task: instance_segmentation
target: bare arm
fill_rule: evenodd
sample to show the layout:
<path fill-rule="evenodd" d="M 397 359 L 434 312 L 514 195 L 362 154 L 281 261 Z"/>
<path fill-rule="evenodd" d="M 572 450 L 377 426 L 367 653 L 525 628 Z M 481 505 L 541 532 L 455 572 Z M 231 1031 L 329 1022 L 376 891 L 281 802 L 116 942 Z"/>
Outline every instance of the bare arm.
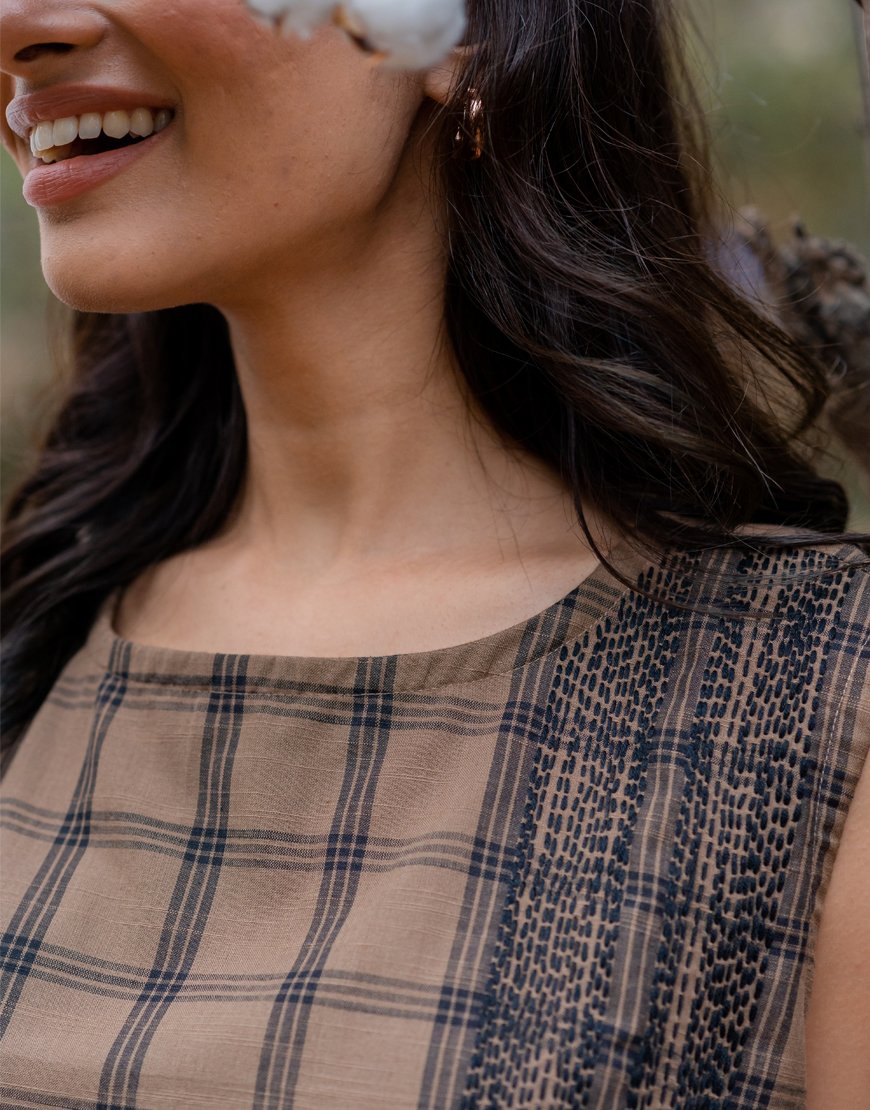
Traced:
<path fill-rule="evenodd" d="M 868 760 L 849 809 L 825 900 L 817 939 L 814 980 L 807 1021 L 807 1110 L 870 1110 L 870 764 Z"/>

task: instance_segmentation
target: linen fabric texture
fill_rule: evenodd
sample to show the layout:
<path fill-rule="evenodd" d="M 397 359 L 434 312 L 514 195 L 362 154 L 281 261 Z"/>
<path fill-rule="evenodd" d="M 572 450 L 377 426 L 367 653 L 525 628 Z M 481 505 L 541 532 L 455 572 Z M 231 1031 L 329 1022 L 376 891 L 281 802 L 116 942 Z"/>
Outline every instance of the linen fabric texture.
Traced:
<path fill-rule="evenodd" d="M 2 783 L 2 1107 L 90 1110 L 563 1107 L 802 1108 L 805 1100 L 804 1028 L 818 921 L 845 820 L 870 748 L 870 585 L 856 548 L 670 553 L 655 562 L 623 549 L 619 564 L 635 587 L 624 586 L 602 568 L 541 614 L 501 632 L 462 646 L 395 657 L 334 659 L 207 654 L 132 644 L 112 632 L 112 597 L 31 725 Z M 666 593 L 695 608 L 688 612 L 641 595 Z"/>

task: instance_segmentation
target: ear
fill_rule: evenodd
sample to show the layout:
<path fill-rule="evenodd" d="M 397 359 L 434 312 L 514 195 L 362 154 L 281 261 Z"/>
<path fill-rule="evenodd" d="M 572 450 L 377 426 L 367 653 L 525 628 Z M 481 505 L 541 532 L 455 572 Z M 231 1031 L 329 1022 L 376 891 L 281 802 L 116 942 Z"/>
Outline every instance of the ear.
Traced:
<path fill-rule="evenodd" d="M 468 60 L 477 50 L 477 46 L 461 46 L 455 48 L 445 60 L 432 68 L 424 75 L 423 90 L 426 96 L 440 104 L 444 105 L 449 98 L 450 92 L 456 80 L 461 74 Z"/>

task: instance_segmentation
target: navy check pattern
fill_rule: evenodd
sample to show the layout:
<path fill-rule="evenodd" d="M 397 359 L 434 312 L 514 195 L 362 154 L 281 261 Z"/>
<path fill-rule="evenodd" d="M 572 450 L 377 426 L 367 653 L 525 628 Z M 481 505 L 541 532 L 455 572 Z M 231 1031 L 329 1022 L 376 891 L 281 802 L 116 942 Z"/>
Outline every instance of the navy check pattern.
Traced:
<path fill-rule="evenodd" d="M 799 1017 L 811 990 L 814 937 L 839 837 L 870 747 L 870 582 L 853 549 L 673 555 L 654 565 L 629 557 L 636 590 L 624 588 L 601 570 L 543 613 L 500 634 L 444 651 L 348 661 L 183 653 L 131 644 L 113 635 L 108 604 L 34 720 L 2 783 L 3 932 L 0 960 L 1 1106 L 114 1110 L 331 1108 L 648 1107 L 799 1110 L 805 1087 Z M 695 608 L 689 613 L 645 596 L 663 591 Z M 754 617 L 753 606 L 776 611 L 773 620 Z"/>

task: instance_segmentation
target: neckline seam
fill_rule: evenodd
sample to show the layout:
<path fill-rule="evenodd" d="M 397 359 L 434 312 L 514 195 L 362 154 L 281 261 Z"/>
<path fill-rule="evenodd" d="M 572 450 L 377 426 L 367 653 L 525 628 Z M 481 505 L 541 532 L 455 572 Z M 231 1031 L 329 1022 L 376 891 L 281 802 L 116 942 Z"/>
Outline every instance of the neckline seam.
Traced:
<path fill-rule="evenodd" d="M 491 679 L 506 678 L 531 665 L 541 662 L 589 633 L 616 610 L 624 600 L 637 592 L 610 579 L 605 570 L 602 584 L 611 586 L 613 593 L 604 605 L 597 605 L 594 615 L 583 614 L 576 603 L 592 584 L 591 577 L 580 583 L 568 594 L 526 621 L 476 641 L 426 652 L 371 656 L 332 657 L 265 655 L 254 653 L 200 652 L 138 644 L 116 634 L 109 623 L 105 624 L 103 641 L 87 644 L 82 653 L 97 664 L 101 674 L 111 674 L 146 687 L 159 685 L 169 689 L 210 692 L 220 688 L 226 691 L 242 689 L 245 684 L 237 679 L 227 679 L 219 687 L 202 681 L 183 682 L 184 676 L 159 672 L 127 671 L 111 664 L 111 659 L 124 650 L 132 649 L 131 655 L 141 652 L 171 652 L 183 656 L 201 656 L 212 660 L 221 655 L 232 665 L 243 659 L 276 662 L 290 660 L 315 666 L 320 662 L 332 667 L 343 664 L 349 668 L 363 664 L 389 664 L 428 656 L 474 649 L 476 644 L 492 640 L 516 630 L 526 635 L 529 628 L 549 614 L 556 618 L 567 605 L 571 605 L 568 627 L 556 643 L 549 643 L 538 652 L 525 655 L 518 663 L 504 670 L 486 670 L 477 675 L 468 675 L 432 686 L 400 681 L 391 687 L 342 685 L 327 679 L 318 681 L 308 677 L 290 677 L 279 680 L 286 683 L 288 693 L 307 687 L 322 687 L 310 691 L 315 694 L 330 688 L 339 688 L 351 695 L 366 695 L 410 693 L 424 694 L 473 685 Z M 270 685 L 275 679 L 262 676 L 262 691 L 279 692 Z M 579 612 L 590 619 L 577 627 L 570 617 Z"/>

